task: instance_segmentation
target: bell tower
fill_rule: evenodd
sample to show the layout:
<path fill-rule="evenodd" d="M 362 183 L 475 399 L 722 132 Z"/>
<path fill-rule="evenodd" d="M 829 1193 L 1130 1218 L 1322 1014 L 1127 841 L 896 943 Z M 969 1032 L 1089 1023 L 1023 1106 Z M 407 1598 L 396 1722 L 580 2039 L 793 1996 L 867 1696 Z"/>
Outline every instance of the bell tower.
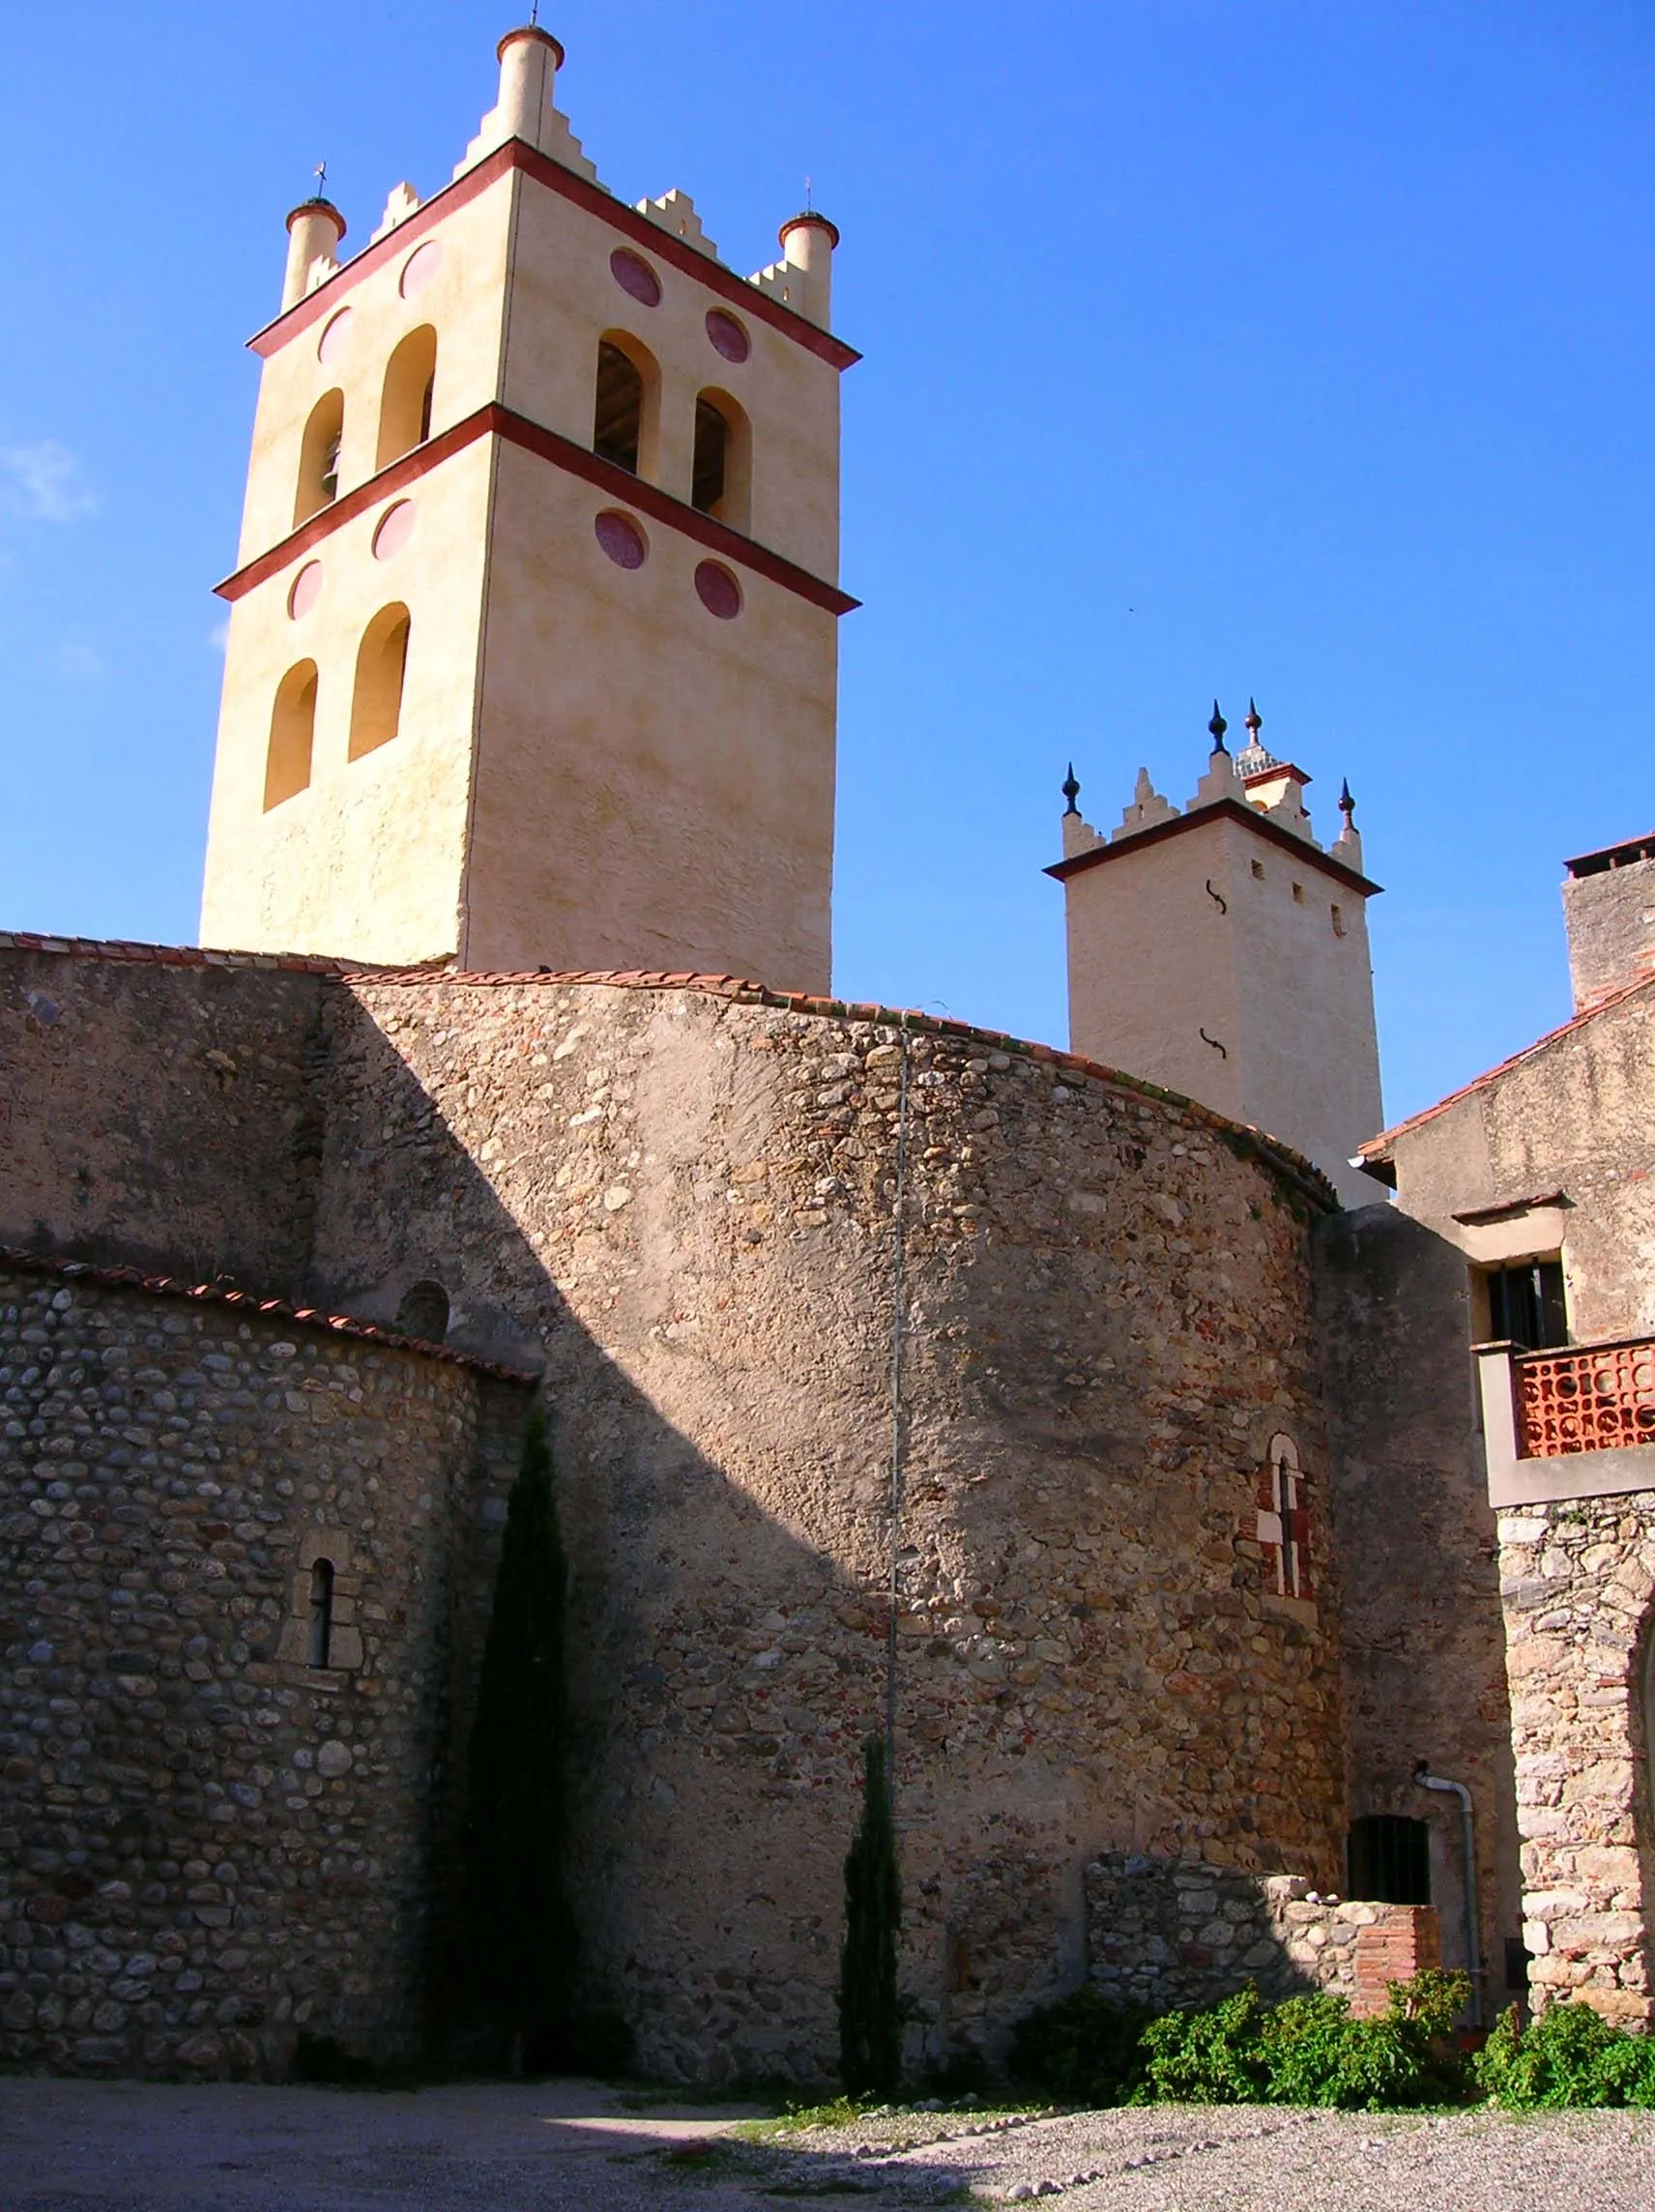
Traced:
<path fill-rule="evenodd" d="M 501 41 L 499 97 L 449 183 L 426 201 L 399 184 L 363 249 L 340 261 L 346 218 L 321 195 L 293 212 L 280 313 L 250 342 L 262 365 L 238 565 L 218 590 L 231 607 L 202 909 L 203 943 L 398 964 L 449 958 L 469 969 L 666 970 L 736 974 L 804 993 L 828 990 L 838 617 L 856 604 L 838 589 L 839 373 L 859 357 L 829 331 L 833 224 L 811 211 L 782 226 L 782 259 L 747 279 L 727 269 L 682 191 L 628 206 L 603 187 L 552 99 L 564 49 L 537 26 Z"/>
<path fill-rule="evenodd" d="M 1329 848 L 1317 841 L 1301 796 L 1311 777 L 1262 744 L 1263 719 L 1249 701 L 1247 746 L 1233 757 L 1225 743 L 1228 725 L 1214 702 L 1207 769 L 1182 811 L 1155 791 L 1145 769 L 1118 828 L 1105 837 L 1081 817 L 1072 767 L 1064 786 L 1063 859 L 1048 870 L 1065 890 L 1071 1050 L 1187 1095 L 1274 1136 L 1311 1158 L 1352 1208 L 1378 1202 L 1379 1186 L 1350 1163 L 1358 1147 L 1383 1125 L 1366 903 L 1380 888 L 1367 878 L 1348 784 L 1338 801 L 1344 827 Z"/>

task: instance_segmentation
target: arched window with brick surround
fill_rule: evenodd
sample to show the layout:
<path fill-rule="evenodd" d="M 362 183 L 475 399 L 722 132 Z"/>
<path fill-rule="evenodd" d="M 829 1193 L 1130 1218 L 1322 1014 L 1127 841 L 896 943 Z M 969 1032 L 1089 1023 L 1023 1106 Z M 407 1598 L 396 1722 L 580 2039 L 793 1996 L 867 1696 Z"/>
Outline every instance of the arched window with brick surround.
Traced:
<path fill-rule="evenodd" d="M 1257 1534 L 1263 1554 L 1266 1590 L 1283 1597 L 1309 1600 L 1312 1594 L 1309 1527 L 1303 1471 L 1296 1442 L 1280 1431 L 1272 1437 L 1259 1482 Z"/>

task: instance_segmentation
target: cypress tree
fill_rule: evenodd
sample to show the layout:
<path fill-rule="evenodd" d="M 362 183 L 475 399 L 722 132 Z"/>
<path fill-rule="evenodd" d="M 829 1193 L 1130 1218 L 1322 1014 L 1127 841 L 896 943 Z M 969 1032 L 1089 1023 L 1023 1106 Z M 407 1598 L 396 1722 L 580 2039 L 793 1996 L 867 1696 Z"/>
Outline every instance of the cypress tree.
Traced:
<path fill-rule="evenodd" d="M 885 1746 L 882 1738 L 871 1734 L 864 1743 L 862 1816 L 845 1861 L 846 1921 L 840 1966 L 839 2014 L 842 2082 L 850 2096 L 892 2096 L 900 2084 L 902 2041 L 897 1981 L 897 1954 L 901 1910 L 901 1883 Z"/>
<path fill-rule="evenodd" d="M 557 2062 L 566 2029 L 576 1936 L 562 1884 L 566 1808 L 566 1562 L 560 1533 L 544 1412 L 536 1406 L 525 1425 L 518 1474 L 509 1499 L 469 1750 L 469 1790 L 464 1843 L 468 1975 L 476 2000 L 508 2038 L 515 2057 L 536 2066 Z"/>

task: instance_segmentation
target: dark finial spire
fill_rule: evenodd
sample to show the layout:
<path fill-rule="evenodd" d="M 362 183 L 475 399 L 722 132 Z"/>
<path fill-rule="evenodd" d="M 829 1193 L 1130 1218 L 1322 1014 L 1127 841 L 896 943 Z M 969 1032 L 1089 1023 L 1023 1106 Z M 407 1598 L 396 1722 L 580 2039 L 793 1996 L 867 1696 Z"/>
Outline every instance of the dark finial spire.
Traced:
<path fill-rule="evenodd" d="M 1213 704 L 1213 710 L 1208 728 L 1213 740 L 1213 751 L 1227 751 L 1224 741 L 1228 725 L 1220 711 L 1219 704 L 1215 697 Z"/>
<path fill-rule="evenodd" d="M 1254 701 L 1250 696 L 1248 712 L 1243 723 L 1250 733 L 1250 741 L 1256 745 L 1259 742 L 1259 733 L 1263 725 Z"/>
<path fill-rule="evenodd" d="M 1081 787 L 1075 775 L 1072 760 L 1068 766 L 1066 778 L 1060 788 L 1066 801 L 1065 814 L 1079 814 L 1077 801 Z"/>
<path fill-rule="evenodd" d="M 1354 800 L 1350 789 L 1348 779 L 1343 779 L 1338 804 L 1348 830 L 1353 830 Z"/>

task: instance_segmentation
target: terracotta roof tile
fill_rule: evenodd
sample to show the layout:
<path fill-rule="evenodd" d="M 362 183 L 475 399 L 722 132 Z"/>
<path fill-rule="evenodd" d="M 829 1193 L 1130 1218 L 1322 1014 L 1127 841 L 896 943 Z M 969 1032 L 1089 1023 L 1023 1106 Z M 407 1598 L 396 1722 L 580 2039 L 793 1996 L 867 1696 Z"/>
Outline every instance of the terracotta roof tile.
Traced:
<path fill-rule="evenodd" d="M 104 1266 L 0 1244 L 0 1267 L 92 1283 L 101 1287 L 131 1289 L 160 1296 L 224 1306 L 296 1324 L 306 1328 L 340 1335 L 392 1349 L 411 1351 L 503 1380 L 532 1384 L 536 1378 L 514 1368 L 360 1321 L 218 1284 L 194 1284 L 123 1266 Z"/>

